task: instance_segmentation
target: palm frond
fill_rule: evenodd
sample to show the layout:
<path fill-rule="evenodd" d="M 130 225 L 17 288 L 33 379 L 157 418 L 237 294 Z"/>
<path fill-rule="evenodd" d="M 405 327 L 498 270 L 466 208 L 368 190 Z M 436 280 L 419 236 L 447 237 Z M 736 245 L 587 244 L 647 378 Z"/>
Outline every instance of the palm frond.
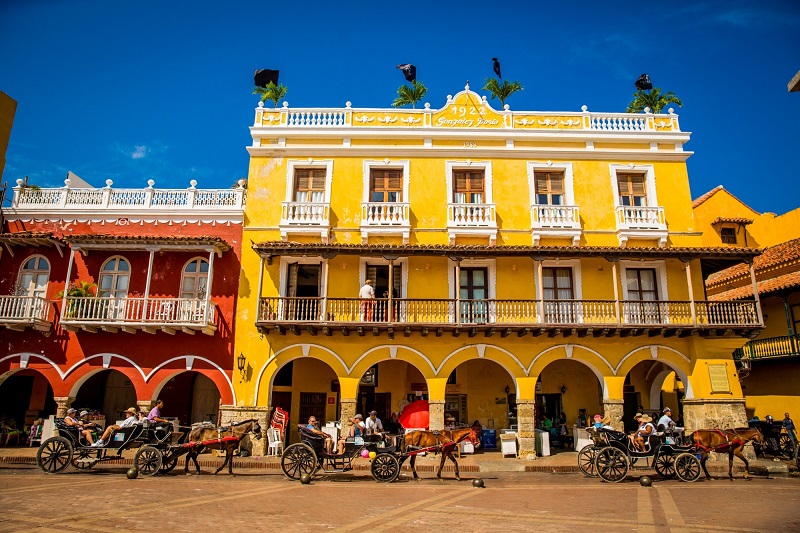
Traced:
<path fill-rule="evenodd" d="M 520 82 L 516 81 L 512 82 L 505 80 L 501 83 L 495 78 L 486 78 L 483 90 L 489 91 L 492 99 L 500 99 L 501 109 L 505 107 L 505 100 L 513 94 L 524 89 Z"/>

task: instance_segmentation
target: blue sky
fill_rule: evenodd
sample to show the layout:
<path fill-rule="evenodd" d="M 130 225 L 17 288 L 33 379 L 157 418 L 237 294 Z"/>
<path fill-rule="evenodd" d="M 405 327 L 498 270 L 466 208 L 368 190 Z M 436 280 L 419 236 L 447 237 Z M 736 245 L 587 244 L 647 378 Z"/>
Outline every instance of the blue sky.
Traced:
<path fill-rule="evenodd" d="M 383 2 L 299 2 L 295 3 L 172 1 L 109 2 L 73 0 L 0 0 L 0 89 L 19 102 L 2 180 L 12 182 L 26 175 L 39 186 L 61 186 L 68 169 L 99 187 L 110 177 L 118 187 L 140 187 L 153 178 L 159 188 L 184 188 L 195 178 L 199 187 L 226 187 L 247 174 L 249 131 L 258 97 L 251 94 L 254 68 L 277 68 L 289 90 L 286 99 L 292 107 L 341 107 L 349 99 L 355 107 L 388 107 L 404 79 L 395 66 L 406 61 L 416 65 L 418 78 L 428 86 L 427 102 L 437 109 L 469 79 L 474 90 L 492 73 L 490 57 L 500 57 L 505 78 L 520 81 L 526 89 L 507 100 L 514 110 L 578 111 L 584 103 L 593 111 L 623 111 L 634 92 L 633 81 L 646 71 L 656 85 L 678 93 L 685 105 L 678 109 L 682 130 L 691 131 L 689 173 L 694 198 L 721 183 L 758 211 L 784 212 L 800 205 L 800 189 L 796 184 L 800 113 L 800 93 L 787 93 L 787 83 L 800 68 L 800 3 L 796 1 L 651 3 L 633 2 L 432 2 L 412 5 Z"/>

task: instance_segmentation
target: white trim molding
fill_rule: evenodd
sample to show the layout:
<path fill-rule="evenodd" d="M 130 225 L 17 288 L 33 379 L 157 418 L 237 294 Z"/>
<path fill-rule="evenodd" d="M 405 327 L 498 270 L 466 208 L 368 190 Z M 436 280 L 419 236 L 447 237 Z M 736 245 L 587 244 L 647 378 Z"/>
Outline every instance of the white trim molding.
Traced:
<path fill-rule="evenodd" d="M 531 233 L 534 246 L 539 246 L 541 236 L 572 239 L 572 246 L 579 246 L 582 230 L 578 206 L 574 202 L 574 185 L 573 167 L 571 162 L 554 163 L 549 161 L 546 162 L 528 162 L 527 167 L 531 212 Z M 537 201 L 535 175 L 535 171 L 545 171 L 564 172 L 564 205 L 539 205 Z"/>
<path fill-rule="evenodd" d="M 668 239 L 668 231 L 663 207 L 658 205 L 655 182 L 654 165 L 647 164 L 637 165 L 633 163 L 626 164 L 609 164 L 611 184 L 614 197 L 616 231 L 620 246 L 625 247 L 629 239 L 658 240 L 658 247 L 665 247 Z M 617 172 L 642 173 L 645 177 L 646 206 L 622 206 L 619 201 L 619 194 Z"/>
<path fill-rule="evenodd" d="M 290 234 L 319 234 L 323 243 L 328 243 L 330 232 L 330 205 L 333 165 L 333 159 L 317 160 L 310 157 L 304 160 L 287 160 L 286 196 L 282 206 L 281 216 L 279 227 L 282 240 L 287 241 Z M 295 170 L 301 168 L 308 168 L 317 169 L 324 168 L 326 172 L 324 198 L 322 202 L 294 202 L 294 188 Z"/>
<path fill-rule="evenodd" d="M 366 270 L 368 264 L 389 266 L 389 261 L 381 257 L 359 257 L 359 287 L 363 286 L 366 280 Z M 396 298 L 407 298 L 408 273 L 409 275 L 408 260 L 407 256 L 398 259 L 394 260 L 394 266 L 401 266 L 401 289 L 400 293 Z M 376 298 L 382 298 L 382 295 L 375 294 Z"/>
<path fill-rule="evenodd" d="M 447 227 L 450 245 L 455 244 L 458 236 L 467 237 L 488 237 L 490 246 L 496 244 L 497 233 L 496 214 L 496 208 L 492 199 L 492 161 L 474 161 L 467 159 L 446 161 L 446 182 L 448 203 L 447 208 Z M 483 203 L 466 206 L 454 203 L 453 188 L 453 170 L 484 169 L 484 190 L 485 198 Z"/>
<path fill-rule="evenodd" d="M 362 240 L 364 244 L 368 243 L 369 236 L 401 236 L 404 245 L 409 244 L 410 234 L 410 204 L 408 200 L 410 179 L 410 160 L 392 160 L 386 158 L 382 160 L 375 160 L 369 159 L 363 161 L 363 181 L 362 208 L 360 226 Z M 370 196 L 370 172 L 373 168 L 396 169 L 402 169 L 402 202 L 372 202 Z"/>

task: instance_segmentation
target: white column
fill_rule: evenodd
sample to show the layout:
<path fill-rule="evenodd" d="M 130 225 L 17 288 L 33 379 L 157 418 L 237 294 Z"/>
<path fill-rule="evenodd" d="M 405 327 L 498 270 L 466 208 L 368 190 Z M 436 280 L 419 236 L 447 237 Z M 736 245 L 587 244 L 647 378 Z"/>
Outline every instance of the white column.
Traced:
<path fill-rule="evenodd" d="M 215 251 L 216 250 L 212 249 L 209 255 L 209 267 L 207 283 L 206 287 L 205 308 L 205 320 L 207 324 L 210 316 L 210 303 L 211 293 L 213 278 L 213 270 Z"/>
<path fill-rule="evenodd" d="M 615 305 L 615 316 L 617 324 L 621 323 L 620 303 L 618 281 L 618 272 L 617 265 L 618 263 L 615 259 L 612 263 L 612 270 L 613 282 Z"/>
<path fill-rule="evenodd" d="M 690 306 L 691 318 L 692 324 L 697 325 L 696 306 L 693 291 L 693 287 L 691 271 L 691 262 L 687 261 L 685 265 L 687 280 L 688 290 L 688 294 L 690 302 Z"/>
<path fill-rule="evenodd" d="M 537 312 L 539 323 L 545 323 L 544 313 L 543 290 L 543 269 L 542 260 L 538 260 L 534 259 L 535 275 L 535 293 Z"/>
<path fill-rule="evenodd" d="M 455 262 L 455 283 L 454 281 L 455 289 L 455 301 L 456 307 L 455 312 L 456 324 L 461 324 L 460 295 L 460 263 L 461 259 L 457 258 Z"/>
<path fill-rule="evenodd" d="M 149 259 L 145 291 L 144 296 L 142 315 L 142 320 L 147 321 L 150 317 L 148 311 L 148 302 L 150 290 L 152 275 L 152 268 L 153 266 L 155 249 L 149 249 Z"/>
<path fill-rule="evenodd" d="M 264 270 L 264 266 L 265 258 L 260 254 L 260 265 L 258 279 L 258 289 L 256 303 L 257 308 L 256 312 L 257 320 L 261 320 L 261 302 L 263 283 Z"/>
<path fill-rule="evenodd" d="M 388 296 L 388 305 L 386 313 L 387 322 L 394 322 L 393 309 L 393 274 L 394 260 L 389 258 L 389 266 L 388 281 L 389 285 Z"/>
<path fill-rule="evenodd" d="M 757 315 L 758 320 L 759 324 L 763 324 L 763 317 L 762 310 L 760 304 L 760 299 L 758 291 L 756 276 L 755 275 L 754 262 L 749 263 L 749 269 L 754 296 Z"/>
<path fill-rule="evenodd" d="M 71 246 L 68 267 L 66 275 L 65 283 L 65 287 L 63 292 L 62 305 L 62 318 L 66 315 L 67 297 L 67 293 L 69 288 L 71 277 L 72 269 L 75 253 L 75 248 Z"/>

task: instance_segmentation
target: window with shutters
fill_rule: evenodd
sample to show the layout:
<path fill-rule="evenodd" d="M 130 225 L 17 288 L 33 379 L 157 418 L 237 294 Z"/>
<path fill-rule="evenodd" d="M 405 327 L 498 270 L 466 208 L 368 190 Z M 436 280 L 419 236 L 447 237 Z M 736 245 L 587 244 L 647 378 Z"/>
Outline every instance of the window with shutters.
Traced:
<path fill-rule="evenodd" d="M 637 173 L 625 173 L 617 172 L 617 181 L 619 196 L 619 204 L 623 206 L 647 206 L 647 200 L 645 183 L 646 179 L 645 174 Z"/>
<path fill-rule="evenodd" d="M 403 202 L 403 171 L 400 169 L 376 169 L 374 168 L 370 170 L 370 202 Z"/>
<path fill-rule="evenodd" d="M 453 197 L 454 203 L 471 203 L 475 204 L 484 203 L 485 193 L 485 174 L 482 169 L 477 171 L 467 170 L 453 170 Z"/>
<path fill-rule="evenodd" d="M 564 172 L 542 172 L 536 171 L 535 176 L 536 202 L 539 205 L 565 205 Z"/>
<path fill-rule="evenodd" d="M 737 244 L 736 228 L 731 227 L 724 227 L 720 228 L 721 243 L 730 244 Z"/>
<path fill-rule="evenodd" d="M 294 202 L 309 202 L 320 203 L 325 201 L 325 188 L 327 172 L 325 168 L 296 168 L 294 178 Z"/>

